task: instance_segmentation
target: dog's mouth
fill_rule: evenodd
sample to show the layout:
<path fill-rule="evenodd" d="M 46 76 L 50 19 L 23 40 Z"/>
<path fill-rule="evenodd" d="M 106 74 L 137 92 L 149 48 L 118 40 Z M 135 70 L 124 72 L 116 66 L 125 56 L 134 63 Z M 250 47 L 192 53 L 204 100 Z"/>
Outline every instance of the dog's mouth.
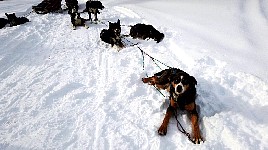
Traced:
<path fill-rule="evenodd" d="M 187 90 L 189 86 L 188 85 L 184 85 L 180 83 L 179 85 L 178 83 L 175 87 L 175 93 L 178 95 L 182 94 Z"/>

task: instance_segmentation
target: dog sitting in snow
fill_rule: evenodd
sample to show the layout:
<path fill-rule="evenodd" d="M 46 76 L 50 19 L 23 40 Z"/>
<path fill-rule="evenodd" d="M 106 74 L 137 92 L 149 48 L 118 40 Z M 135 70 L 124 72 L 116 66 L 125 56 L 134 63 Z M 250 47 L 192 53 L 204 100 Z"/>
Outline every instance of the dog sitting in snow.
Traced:
<path fill-rule="evenodd" d="M 104 7 L 100 1 L 94 1 L 90 0 L 86 2 L 86 7 L 84 11 L 82 12 L 88 12 L 89 17 L 89 21 L 90 19 L 92 22 L 91 14 L 94 14 L 95 19 L 93 20 L 96 21 L 98 20 L 97 15 L 98 14 L 100 14 L 99 9 L 102 9 L 100 10 L 104 9 Z"/>
<path fill-rule="evenodd" d="M 79 13 L 74 9 L 73 9 L 70 15 L 71 17 L 71 22 L 74 30 L 75 30 L 77 26 L 84 26 L 87 30 L 88 26 L 86 24 L 86 19 L 80 17 L 80 13 Z"/>
<path fill-rule="evenodd" d="M 0 29 L 1 29 L 7 25 L 8 24 L 8 20 L 4 18 L 0 18 Z"/>
<path fill-rule="evenodd" d="M 152 25 L 139 24 L 135 24 L 137 25 L 132 26 L 130 30 L 130 36 L 134 38 L 137 38 L 145 40 L 146 38 L 150 38 L 155 40 L 158 43 L 162 41 L 164 37 L 164 34 L 159 32 L 159 31 L 155 29 Z"/>
<path fill-rule="evenodd" d="M 26 22 L 30 22 L 29 21 L 26 17 L 16 17 L 15 13 L 9 14 L 5 13 L 5 14 L 7 17 L 8 21 L 10 25 L 10 27 L 15 26 L 26 23 Z"/>
<path fill-rule="evenodd" d="M 158 128 L 158 133 L 161 135 L 166 135 L 169 121 L 174 112 L 176 112 L 178 108 L 182 110 L 186 110 L 190 115 L 191 118 L 192 128 L 193 135 L 192 140 L 195 144 L 199 144 L 203 140 L 201 136 L 198 120 L 198 114 L 196 109 L 196 105 L 195 101 L 196 97 L 196 90 L 195 86 L 197 83 L 196 79 L 185 72 L 179 69 L 175 68 L 170 68 L 172 69 L 167 69 L 157 73 L 153 76 L 151 77 L 141 79 L 144 83 L 148 83 L 150 85 L 154 85 L 159 89 L 167 90 L 170 94 L 170 104 L 168 108 L 167 109 L 165 116 L 161 125 L 159 129 Z"/>
<path fill-rule="evenodd" d="M 121 28 L 120 21 L 118 18 L 118 21 L 114 23 L 109 22 L 109 29 L 103 29 L 100 34 L 100 36 L 101 40 L 109 44 L 111 44 L 112 48 L 115 45 L 119 47 L 119 48 L 123 48 L 124 46 L 122 42 L 122 40 L 120 36 L 121 32 Z"/>

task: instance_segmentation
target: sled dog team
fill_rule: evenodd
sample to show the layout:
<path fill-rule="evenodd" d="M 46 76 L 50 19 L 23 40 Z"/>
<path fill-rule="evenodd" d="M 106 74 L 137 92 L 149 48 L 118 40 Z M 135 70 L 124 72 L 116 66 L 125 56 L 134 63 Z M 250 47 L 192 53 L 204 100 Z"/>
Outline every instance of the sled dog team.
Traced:
<path fill-rule="evenodd" d="M 196 144 L 198 144 L 204 141 L 201 135 L 198 121 L 199 117 L 197 110 L 197 106 L 195 102 L 196 96 L 196 88 L 197 82 L 195 78 L 187 73 L 179 69 L 175 68 L 170 68 L 159 72 L 150 77 L 144 78 L 142 80 L 143 82 L 154 86 L 159 89 L 165 90 L 170 93 L 170 98 L 169 96 L 170 103 L 162 123 L 158 130 L 158 135 L 166 135 L 167 131 L 168 124 L 171 117 L 178 109 L 188 111 L 192 125 L 192 132 L 191 141 Z M 80 13 L 78 11 L 78 0 L 65 0 L 68 12 L 71 18 L 71 22 L 74 30 L 78 26 L 83 26 L 87 28 L 86 21 L 92 21 L 91 14 L 95 15 L 94 16 L 94 21 L 98 21 L 97 14 L 100 14 L 100 10 L 104 9 L 104 7 L 100 1 L 96 1 L 88 0 L 86 3 L 86 9 L 82 12 L 88 12 L 89 18 L 87 19 L 80 17 Z M 131 26 L 129 36 L 135 39 L 135 38 L 146 40 L 144 39 L 150 38 L 154 40 L 158 43 L 162 41 L 164 37 L 164 33 L 161 33 L 157 30 L 151 25 L 142 24 L 138 23 L 138 24 Z M 114 45 L 120 48 L 126 47 L 125 46 L 122 41 L 120 20 L 118 19 L 116 23 L 109 22 L 109 25 L 108 29 L 103 29 L 100 34 L 101 40 L 109 44 L 113 47 Z M 61 0 L 43 0 L 40 4 L 32 7 L 33 11 L 39 14 L 44 14 L 46 13 L 59 11 L 61 8 Z M 8 25 L 9 23 L 9 27 L 16 26 L 30 21 L 25 17 L 17 17 L 15 13 L 9 14 L 5 13 L 7 19 L 4 18 L 0 18 L 0 29 Z"/>
<path fill-rule="evenodd" d="M 75 30 L 77 26 L 83 26 L 87 28 L 86 21 L 98 21 L 97 15 L 100 14 L 100 10 L 105 8 L 100 1 L 96 1 L 88 0 L 86 3 L 86 8 L 82 11 L 88 13 L 89 18 L 87 19 L 81 17 L 78 11 L 79 6 L 77 0 L 65 0 L 68 12 L 70 16 L 72 25 L 74 30 Z M 114 45 L 120 48 L 126 47 L 122 42 L 121 29 L 120 21 L 118 18 L 118 21 L 114 23 L 109 22 L 109 26 L 108 29 L 103 29 L 100 34 L 101 40 L 109 44 L 113 47 Z M 149 38 L 153 38 L 158 44 L 164 38 L 164 34 L 155 29 L 152 25 L 138 24 L 131 26 L 129 35 L 134 38 L 144 39 Z M 62 10 L 61 5 L 61 0 L 44 0 L 37 5 L 32 7 L 33 12 L 40 14 L 44 14 L 52 12 L 56 12 Z M 16 17 L 15 13 L 9 14 L 5 13 L 7 19 L 3 18 L 0 18 L 0 29 L 7 26 L 9 23 L 9 27 L 16 26 L 30 21 L 25 17 Z M 92 19 L 91 14 L 95 15 L 94 16 L 94 20 Z"/>

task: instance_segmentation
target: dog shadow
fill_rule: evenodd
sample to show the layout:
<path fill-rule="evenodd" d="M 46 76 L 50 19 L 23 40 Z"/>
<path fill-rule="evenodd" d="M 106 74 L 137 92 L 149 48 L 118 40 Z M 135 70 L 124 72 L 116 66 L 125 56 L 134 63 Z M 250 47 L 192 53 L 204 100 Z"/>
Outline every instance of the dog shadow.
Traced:
<path fill-rule="evenodd" d="M 265 114 L 268 114 L 268 106 L 259 106 L 253 105 L 243 99 L 242 96 L 235 95 L 230 89 L 224 87 L 218 83 L 209 81 L 204 79 L 198 79 L 200 84 L 199 84 L 197 88 L 197 92 L 198 96 L 197 97 L 196 102 L 198 106 L 197 110 L 199 114 L 200 128 L 204 137 L 206 137 L 206 130 L 203 119 L 204 117 L 208 118 L 220 113 L 225 112 L 232 112 L 238 114 L 239 114 L 248 120 L 250 120 L 256 123 L 256 124 L 260 124 L 267 125 L 268 123 L 268 119 L 266 119 Z M 253 93 L 252 96 L 253 98 Z"/>
<path fill-rule="evenodd" d="M 242 98 L 242 94 L 241 96 L 234 95 L 234 94 L 231 90 L 224 87 L 217 83 L 205 80 L 206 79 L 199 79 L 199 81 L 205 85 L 201 85 L 197 87 L 197 104 L 200 105 L 201 112 L 201 116 L 204 117 L 210 117 L 222 112 L 226 112 L 231 111 L 237 113 L 239 113 L 246 118 L 255 122 L 258 124 L 268 124 L 268 119 L 263 119 L 265 118 L 264 114 L 268 114 L 268 106 L 259 106 L 253 105 L 246 101 Z M 211 89 L 212 90 L 207 90 L 207 89 Z M 253 98 L 254 94 L 252 94 Z"/>

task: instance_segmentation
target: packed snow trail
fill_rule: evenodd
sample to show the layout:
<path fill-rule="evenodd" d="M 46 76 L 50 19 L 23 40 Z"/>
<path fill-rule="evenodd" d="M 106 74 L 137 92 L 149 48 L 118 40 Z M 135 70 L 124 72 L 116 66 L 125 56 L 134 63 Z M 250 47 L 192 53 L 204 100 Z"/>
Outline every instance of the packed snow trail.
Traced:
<path fill-rule="evenodd" d="M 245 64 L 240 68 L 229 59 L 223 60 L 218 57 L 227 51 L 218 40 L 222 40 L 227 47 L 233 48 L 232 42 L 224 38 L 230 36 L 220 32 L 215 41 L 210 33 L 208 27 L 205 23 L 199 26 L 190 21 L 177 19 L 169 16 L 165 19 L 166 12 L 162 12 L 157 9 L 158 4 L 167 5 L 155 0 L 154 11 L 149 9 L 143 10 L 148 5 L 140 5 L 138 0 L 130 1 L 104 1 L 105 8 L 99 16 L 102 23 L 96 24 L 89 24 L 89 30 L 82 27 L 72 30 L 69 15 L 65 13 L 38 15 L 33 13 L 28 17 L 31 22 L 16 27 L 0 29 L 0 134 L 0 149 L 134 149 L 247 149 L 268 149 L 267 125 L 268 105 L 268 89 L 267 78 L 256 77 L 257 74 L 263 74 L 262 70 L 253 75 L 245 70 Z M 146 41 L 127 39 L 134 43 L 140 42 L 139 46 L 146 52 L 168 65 L 181 68 L 196 78 L 198 83 L 197 88 L 198 95 L 197 100 L 200 110 L 201 131 L 206 141 L 199 145 L 194 145 L 182 134 L 177 130 L 175 119 L 171 119 L 167 135 L 163 137 L 157 134 L 157 130 L 162 121 L 168 102 L 168 93 L 164 92 L 165 98 L 152 87 L 142 83 L 141 78 L 147 74 L 151 75 L 161 70 L 145 55 L 145 70 L 143 70 L 143 62 L 140 50 L 136 47 L 127 47 L 119 51 L 100 41 L 99 34 L 102 29 L 107 28 L 108 21 L 114 22 L 121 19 L 122 29 L 122 34 L 128 34 L 129 29 L 128 25 L 139 23 L 153 24 L 156 28 L 165 34 L 164 40 L 158 44 L 151 40 Z M 258 17 L 258 22 L 262 22 L 261 26 L 265 29 L 262 18 L 267 16 L 268 8 L 251 1 L 240 4 L 236 1 L 230 3 L 232 12 L 235 7 L 244 5 L 246 10 L 254 9 L 253 14 L 245 14 L 245 22 L 261 12 L 264 17 Z M 257 29 L 256 24 L 248 23 L 248 30 L 245 34 L 254 35 L 256 41 L 250 41 L 259 47 L 261 58 L 268 58 L 261 54 L 266 47 L 265 43 L 259 38 L 259 34 L 268 34 L 265 30 L 261 33 L 249 32 Z M 208 12 L 214 12 L 221 4 L 207 0 L 204 4 L 198 3 L 191 3 L 199 9 L 193 9 L 187 3 L 170 1 L 173 5 L 179 5 L 202 12 L 205 5 L 211 6 Z M 190 122 L 186 114 L 179 114 L 179 120 L 188 132 L 191 132 Z M 1 7 L 11 7 L 5 1 L 0 4 L 0 15 L 8 10 Z M 244 61 L 244 56 L 231 55 L 236 59 Z M 222 30 L 232 29 L 229 22 L 223 22 L 227 27 Z M 239 32 L 233 32 L 240 38 L 248 38 Z M 266 64 L 259 66 L 250 63 L 257 70 Z M 25 2 L 36 4 L 38 1 L 24 0 Z M 159 16 L 166 21 L 165 25 L 159 20 Z M 247 49 L 248 54 L 252 48 L 244 45 Z M 185 13 L 186 9 L 181 9 L 180 14 Z M 208 44 L 207 46 L 197 44 L 201 42 Z M 217 50 L 217 55 L 212 51 L 213 47 Z M 28 13 L 30 8 L 26 8 L 24 13 Z M 191 21 L 196 21 L 197 17 L 193 17 Z M 19 13 L 23 14 L 22 10 L 18 8 Z M 207 18 L 208 23 L 214 21 Z M 268 1 L 257 1 L 261 3 L 265 3 Z M 85 13 L 81 17 L 88 17 Z M 185 23 L 176 25 L 176 22 Z M 212 27 L 213 31 L 218 29 Z"/>

